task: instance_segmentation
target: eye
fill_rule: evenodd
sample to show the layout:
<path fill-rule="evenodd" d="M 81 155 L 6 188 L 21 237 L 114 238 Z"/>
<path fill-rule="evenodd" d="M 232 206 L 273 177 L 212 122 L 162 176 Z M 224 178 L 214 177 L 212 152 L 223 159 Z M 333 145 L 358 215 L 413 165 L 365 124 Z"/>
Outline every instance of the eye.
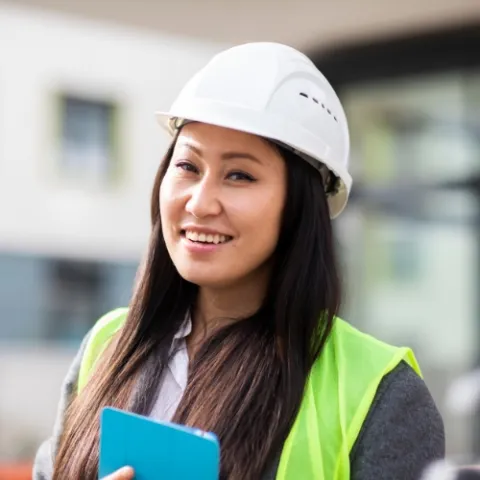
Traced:
<path fill-rule="evenodd" d="M 243 181 L 252 182 L 257 181 L 252 176 L 246 173 L 240 171 L 237 171 L 229 173 L 227 178 L 236 181 Z"/>
<path fill-rule="evenodd" d="M 193 163 L 186 161 L 180 161 L 175 164 L 175 167 L 183 170 L 187 172 L 198 173 L 198 169 Z"/>

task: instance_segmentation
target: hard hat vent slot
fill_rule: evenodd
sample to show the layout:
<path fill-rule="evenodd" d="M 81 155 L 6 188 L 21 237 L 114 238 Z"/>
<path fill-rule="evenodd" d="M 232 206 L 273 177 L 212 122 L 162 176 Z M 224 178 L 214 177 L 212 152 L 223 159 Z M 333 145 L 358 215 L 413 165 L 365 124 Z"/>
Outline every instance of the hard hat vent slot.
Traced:
<path fill-rule="evenodd" d="M 333 116 L 334 121 L 338 123 L 338 120 L 336 116 L 332 114 L 332 111 L 328 108 L 326 107 L 324 103 L 321 103 L 321 107 L 325 110 L 326 110 L 329 115 L 332 116 Z M 307 94 L 303 92 L 299 92 L 299 95 L 303 97 L 308 99 L 309 98 L 308 94 Z M 320 104 L 317 98 L 312 97 L 313 102 L 317 104 Z"/>

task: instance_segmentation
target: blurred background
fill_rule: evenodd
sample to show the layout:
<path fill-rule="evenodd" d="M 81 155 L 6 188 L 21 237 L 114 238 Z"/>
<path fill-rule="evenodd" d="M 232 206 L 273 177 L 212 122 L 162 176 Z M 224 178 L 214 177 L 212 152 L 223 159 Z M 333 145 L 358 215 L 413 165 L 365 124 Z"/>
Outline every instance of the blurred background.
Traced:
<path fill-rule="evenodd" d="M 345 277 L 346 298 L 343 315 L 353 324 L 391 343 L 412 345 L 445 420 L 449 456 L 463 462 L 480 457 L 480 417 L 475 399 L 480 396 L 475 381 L 453 382 L 480 366 L 480 0 L 335 0 L 248 0 L 240 1 L 204 0 L 11 0 L 0 0 L 0 465 L 29 463 L 39 443 L 51 433 L 62 380 L 83 335 L 102 313 L 129 303 L 134 275 L 149 234 L 149 197 L 154 175 L 169 138 L 155 123 L 153 111 L 168 108 L 185 81 L 217 52 L 236 43 L 261 40 L 286 42 L 308 54 L 337 89 L 344 103 L 351 128 L 354 187 L 349 207 L 335 224 Z"/>

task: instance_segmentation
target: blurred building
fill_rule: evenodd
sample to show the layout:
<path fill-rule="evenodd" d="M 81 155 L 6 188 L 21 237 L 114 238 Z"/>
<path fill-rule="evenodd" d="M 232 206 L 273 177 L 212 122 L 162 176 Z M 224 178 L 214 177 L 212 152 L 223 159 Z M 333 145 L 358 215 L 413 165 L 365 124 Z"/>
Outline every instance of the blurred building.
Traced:
<path fill-rule="evenodd" d="M 446 422 L 448 453 L 462 461 L 480 457 L 478 414 L 473 407 L 480 399 L 473 384 L 461 394 L 475 398 L 458 398 L 456 404 L 445 402 L 452 380 L 479 365 L 480 356 L 480 334 L 478 293 L 480 273 L 480 57 L 480 22 L 471 22 L 408 35 L 400 35 L 347 46 L 335 47 L 316 56 L 317 63 L 335 85 L 343 100 L 350 123 L 352 146 L 352 164 L 355 181 L 350 206 L 339 225 L 340 240 L 344 248 L 347 289 L 347 316 L 356 324 L 390 342 L 412 346 L 420 362 L 425 378 L 437 401 Z"/>
<path fill-rule="evenodd" d="M 428 382 L 447 421 L 450 454 L 478 454 L 471 420 L 458 421 L 442 404 L 449 380 L 479 364 L 479 303 L 478 299 L 480 210 L 480 65 L 479 52 L 480 6 L 477 0 L 453 0 L 388 2 L 381 0 L 331 2 L 295 1 L 226 2 L 214 1 L 138 2 L 24 0 L 0 3 L 0 459 L 29 456 L 39 441 L 50 433 L 62 378 L 84 332 L 108 309 L 128 303 L 136 269 L 148 237 L 150 192 L 154 174 L 169 139 L 154 122 L 153 111 L 167 108 L 186 79 L 218 51 L 234 43 L 261 39 L 287 42 L 309 53 L 342 95 L 351 124 L 352 156 L 356 183 L 349 207 L 337 225 L 347 283 L 345 314 L 355 325 L 396 344 L 407 343 L 415 349 Z"/>
<path fill-rule="evenodd" d="M 94 23 L 80 19 L 0 6 L 0 378 L 0 458 L 31 454 L 31 447 L 51 430 L 61 380 L 80 340 L 96 318 L 113 307 L 128 304 L 135 271 L 149 234 L 149 202 L 153 178 L 169 138 L 154 121 L 153 111 L 168 107 L 178 89 L 221 45 Z"/>

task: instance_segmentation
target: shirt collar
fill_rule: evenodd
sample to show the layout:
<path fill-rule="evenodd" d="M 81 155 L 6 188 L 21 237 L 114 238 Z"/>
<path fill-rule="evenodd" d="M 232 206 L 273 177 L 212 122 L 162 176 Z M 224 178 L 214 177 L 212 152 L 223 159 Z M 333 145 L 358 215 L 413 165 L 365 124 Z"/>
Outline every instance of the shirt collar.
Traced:
<path fill-rule="evenodd" d="M 181 340 L 186 338 L 191 333 L 192 329 L 192 324 L 190 312 L 186 315 L 186 317 L 182 325 L 175 335 L 173 340 Z"/>

